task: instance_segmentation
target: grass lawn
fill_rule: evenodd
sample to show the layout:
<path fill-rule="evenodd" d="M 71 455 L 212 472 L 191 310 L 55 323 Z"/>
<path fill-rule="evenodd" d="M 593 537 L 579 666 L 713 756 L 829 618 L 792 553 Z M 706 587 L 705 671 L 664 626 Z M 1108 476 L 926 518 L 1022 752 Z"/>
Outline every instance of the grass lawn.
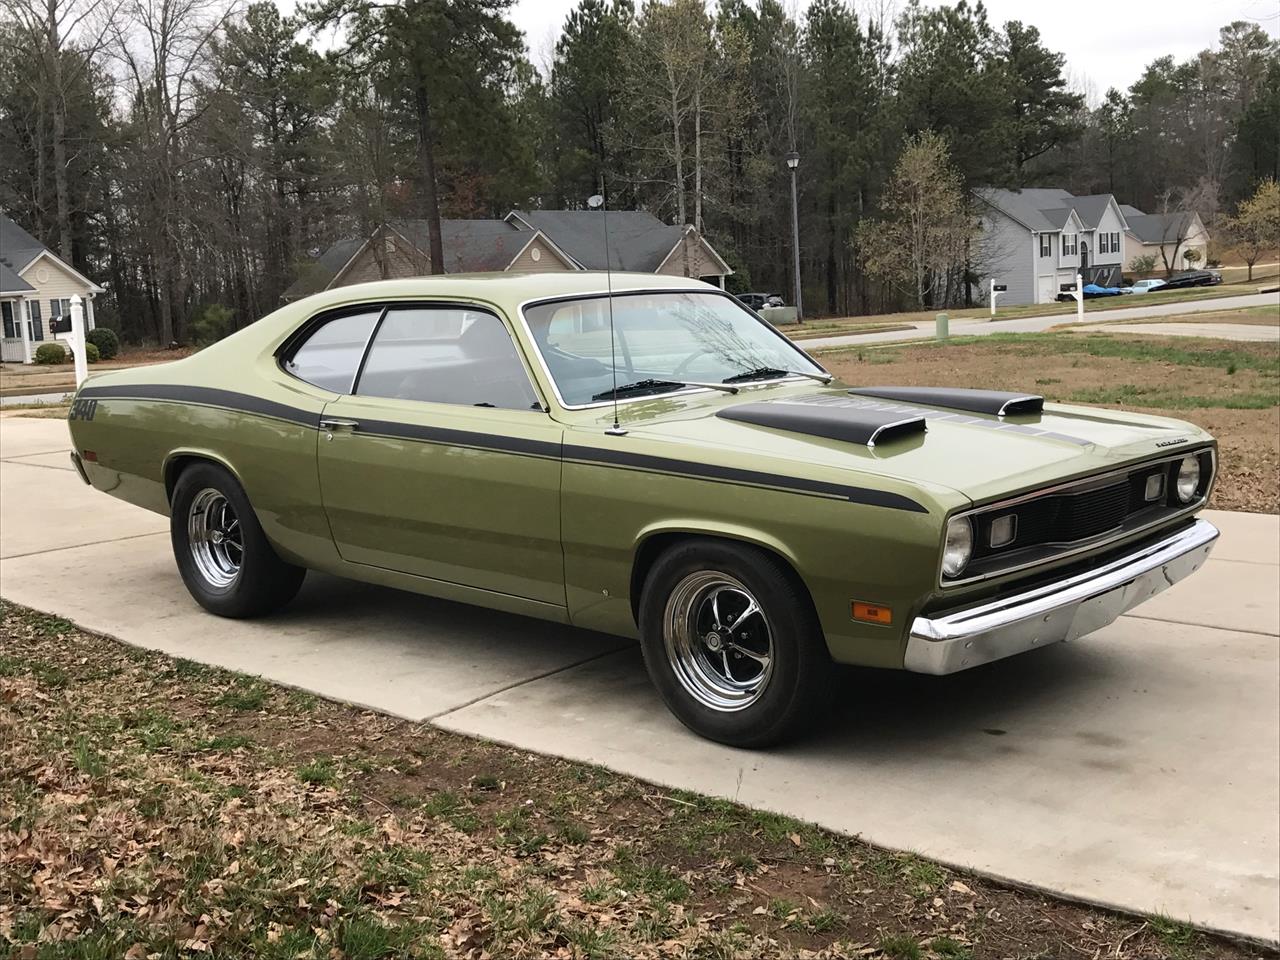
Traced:
<path fill-rule="evenodd" d="M 233 958 L 359 960 L 398 957 L 726 958 L 865 957 L 898 960 L 1029 957 L 1051 960 L 1086 957 L 1232 960 L 1275 954 L 1198 933 L 1172 918 L 1127 916 L 1056 901 L 724 801 L 670 791 L 589 766 L 549 759 L 322 700 L 252 678 L 126 647 L 53 618 L 5 603 L 0 613 L 0 954 L 17 958 Z"/>
<path fill-rule="evenodd" d="M 831 371 L 850 384 L 953 385 L 975 384 L 1040 394 L 1053 401 L 1092 404 L 1189 420 L 1214 433 L 1220 444 L 1220 472 L 1211 507 L 1280 513 L 1280 351 L 1275 344 L 1078 332 L 1051 332 L 1039 334 L 1000 334 L 872 348 L 856 346 L 823 351 L 820 358 Z"/>
<path fill-rule="evenodd" d="M 939 312 L 946 312 L 950 318 L 990 319 L 989 307 L 950 309 L 943 311 L 930 310 L 878 315 L 812 319 L 798 327 L 782 328 L 794 339 L 850 333 L 867 332 L 860 328 L 872 323 L 905 324 L 933 321 Z M 1090 315 L 1116 309 L 1256 294 L 1259 283 L 1256 279 L 1252 284 L 1226 283 L 1213 287 L 1206 287 L 1088 300 L 1085 305 L 1086 321 Z M 1000 308 L 995 322 L 1026 317 L 1075 314 L 1075 302 L 1050 304 L 1023 305 Z"/>

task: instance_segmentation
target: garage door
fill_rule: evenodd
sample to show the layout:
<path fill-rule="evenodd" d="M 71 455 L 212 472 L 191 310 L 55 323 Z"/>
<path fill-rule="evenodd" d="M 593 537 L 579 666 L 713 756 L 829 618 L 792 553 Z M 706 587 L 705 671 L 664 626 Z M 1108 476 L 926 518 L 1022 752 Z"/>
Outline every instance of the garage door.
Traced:
<path fill-rule="evenodd" d="M 1036 302 L 1041 303 L 1053 302 L 1056 296 L 1056 288 L 1055 278 L 1052 274 L 1048 276 L 1039 276 L 1038 283 Z"/>

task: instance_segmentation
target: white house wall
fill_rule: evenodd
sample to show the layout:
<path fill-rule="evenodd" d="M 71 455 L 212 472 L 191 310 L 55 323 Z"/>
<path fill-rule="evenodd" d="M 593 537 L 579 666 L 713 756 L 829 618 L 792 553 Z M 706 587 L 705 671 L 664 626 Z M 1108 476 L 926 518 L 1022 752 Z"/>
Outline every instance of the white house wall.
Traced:
<path fill-rule="evenodd" d="M 1093 236 L 1094 242 L 1091 246 L 1091 264 L 1119 264 L 1123 266 L 1126 262 L 1124 254 L 1127 236 L 1118 212 L 1113 204 L 1108 204 L 1106 209 Z M 1118 234 L 1120 241 L 1120 252 L 1099 253 L 1100 245 L 1097 238 L 1104 233 Z"/>
<path fill-rule="evenodd" d="M 990 278 L 1009 287 L 999 300 L 1000 304 L 1027 304 L 1035 302 L 1035 294 L 1032 245 L 1034 238 L 1026 228 L 1000 211 L 990 208 L 983 217 L 983 232 L 979 242 L 981 259 L 977 269 L 982 278 L 980 289 L 975 292 L 984 302 L 987 298 Z"/>

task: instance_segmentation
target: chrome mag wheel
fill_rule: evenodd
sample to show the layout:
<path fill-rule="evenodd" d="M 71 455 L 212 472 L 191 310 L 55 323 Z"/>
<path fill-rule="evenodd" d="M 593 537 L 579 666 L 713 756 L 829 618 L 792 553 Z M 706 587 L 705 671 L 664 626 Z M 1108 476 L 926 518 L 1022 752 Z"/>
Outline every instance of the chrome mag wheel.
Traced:
<path fill-rule="evenodd" d="M 240 521 L 226 497 L 218 489 L 206 488 L 199 491 L 192 500 L 187 520 L 188 542 L 192 557 L 199 572 L 211 587 L 226 588 L 236 581 L 242 567 L 244 550 Z"/>
<path fill-rule="evenodd" d="M 665 648 L 671 668 L 683 689 L 702 705 L 720 712 L 735 712 L 750 706 L 763 695 L 773 670 L 773 630 L 761 606 L 744 584 L 726 573 L 701 570 L 682 579 L 668 597 L 663 622 Z"/>

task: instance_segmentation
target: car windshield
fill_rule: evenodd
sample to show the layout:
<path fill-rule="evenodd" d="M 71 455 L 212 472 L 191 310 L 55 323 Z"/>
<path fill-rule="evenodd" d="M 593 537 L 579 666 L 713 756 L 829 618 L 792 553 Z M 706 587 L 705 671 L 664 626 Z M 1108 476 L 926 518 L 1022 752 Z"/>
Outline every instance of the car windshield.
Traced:
<path fill-rule="evenodd" d="M 610 322 L 608 297 L 548 302 L 529 306 L 523 311 L 535 342 L 563 402 L 571 407 L 612 399 L 616 383 L 618 398 L 669 393 L 697 383 L 735 383 L 784 377 L 793 372 L 816 376 L 824 371 L 764 321 L 728 296 L 690 291 L 613 295 L 613 343 L 609 335 Z"/>

